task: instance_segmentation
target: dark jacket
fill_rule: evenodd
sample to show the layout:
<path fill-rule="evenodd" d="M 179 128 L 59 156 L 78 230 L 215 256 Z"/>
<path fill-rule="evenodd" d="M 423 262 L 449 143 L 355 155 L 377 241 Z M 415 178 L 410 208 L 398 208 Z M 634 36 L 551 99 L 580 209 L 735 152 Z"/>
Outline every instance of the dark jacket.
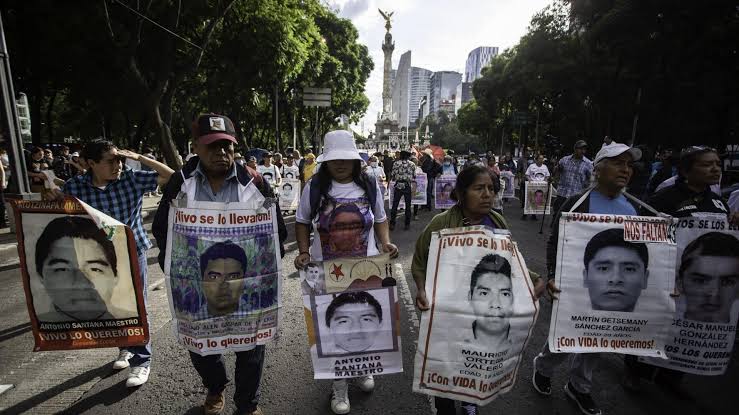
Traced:
<path fill-rule="evenodd" d="M 708 186 L 703 192 L 694 192 L 685 184 L 684 179 L 678 179 L 676 183 L 663 189 L 652 196 L 649 200 L 649 204 L 658 211 L 676 217 L 686 217 L 698 212 L 729 214 L 730 210 L 727 204 L 720 196 L 712 192 Z"/>
<path fill-rule="evenodd" d="M 547 267 L 547 271 L 549 279 L 553 279 L 555 274 L 559 235 L 559 225 L 562 212 L 568 212 L 582 196 L 584 192 L 569 198 L 563 203 L 558 211 L 554 214 L 551 226 L 549 237 L 547 241 L 546 251 L 547 259 L 546 263 Z M 585 213 L 589 213 L 589 208 L 590 194 L 573 212 Z M 630 203 L 634 206 L 636 212 L 640 212 L 640 206 L 628 198 Z M 651 213 L 641 213 L 645 216 L 652 216 Z"/>
<path fill-rule="evenodd" d="M 152 232 L 157 242 L 159 249 L 158 262 L 163 271 L 168 235 L 168 219 L 170 206 L 170 202 L 176 198 L 179 193 L 184 180 L 190 178 L 195 170 L 199 162 L 199 158 L 196 156 L 190 159 L 183 167 L 180 171 L 173 173 L 164 188 L 163 195 L 155 215 L 152 225 Z M 240 184 L 245 186 L 253 179 L 258 189 L 265 198 L 274 198 L 273 192 L 268 183 L 259 176 L 257 172 L 249 169 L 245 166 L 236 164 L 237 178 Z M 277 222 L 281 256 L 284 256 L 285 252 L 283 244 L 287 237 L 287 230 L 280 209 L 276 209 Z"/>

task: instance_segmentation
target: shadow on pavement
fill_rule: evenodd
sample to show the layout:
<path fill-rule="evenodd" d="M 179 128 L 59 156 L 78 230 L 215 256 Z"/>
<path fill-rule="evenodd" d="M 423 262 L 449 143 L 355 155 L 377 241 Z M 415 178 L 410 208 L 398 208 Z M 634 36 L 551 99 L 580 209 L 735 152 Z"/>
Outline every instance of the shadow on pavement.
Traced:
<path fill-rule="evenodd" d="M 63 414 L 77 414 L 82 413 L 98 405 L 109 406 L 114 404 L 124 399 L 134 393 L 139 388 L 128 388 L 125 384 L 126 380 L 122 380 L 106 389 L 76 402 L 71 406 L 65 410 L 58 413 Z"/>
<path fill-rule="evenodd" d="M 0 330 L 0 343 L 15 337 L 26 333 L 32 330 L 30 322 L 28 322 L 11 327 L 6 329 Z"/>
<path fill-rule="evenodd" d="M 107 363 L 97 368 L 88 371 L 55 386 L 18 403 L 6 409 L 5 414 L 18 414 L 33 410 L 38 405 L 67 390 L 75 388 L 85 384 L 97 378 L 106 378 L 114 374 L 111 363 Z"/>

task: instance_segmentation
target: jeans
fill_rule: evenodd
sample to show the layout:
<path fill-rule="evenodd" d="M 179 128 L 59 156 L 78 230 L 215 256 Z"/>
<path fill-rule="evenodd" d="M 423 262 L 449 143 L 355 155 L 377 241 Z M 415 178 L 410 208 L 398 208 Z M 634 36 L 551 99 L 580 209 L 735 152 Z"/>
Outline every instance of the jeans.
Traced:
<path fill-rule="evenodd" d="M 145 346 L 132 346 L 119 349 L 121 350 L 125 350 L 134 355 L 129 361 L 130 367 L 149 367 L 151 359 L 151 339 Z M 138 260 L 145 306 L 145 311 L 148 306 L 148 297 L 147 293 L 148 289 L 148 276 L 146 251 L 139 253 Z M 147 310 L 147 322 L 149 329 L 150 340 L 153 334 L 151 331 L 150 317 Z"/>
<path fill-rule="evenodd" d="M 427 189 L 427 208 L 430 212 L 434 209 L 433 196 L 433 191 L 435 183 L 435 179 L 434 178 L 429 176 L 426 191 Z"/>
<path fill-rule="evenodd" d="M 262 345 L 248 351 L 236 352 L 234 403 L 238 412 L 251 412 L 257 408 L 260 394 L 260 383 L 262 375 L 265 351 L 265 347 Z M 203 384 L 211 395 L 220 394 L 224 390 L 226 385 L 229 381 L 224 363 L 221 355 L 212 355 L 202 356 L 190 351 L 190 357 L 194 367 L 201 377 Z"/>
<path fill-rule="evenodd" d="M 592 387 L 592 376 L 599 357 L 597 353 L 572 354 L 568 353 L 551 353 L 548 343 L 545 343 L 541 353 L 535 361 L 535 370 L 544 376 L 550 378 L 554 375 L 556 368 L 565 360 L 569 358 L 569 381 L 577 392 L 589 394 Z"/>
<path fill-rule="evenodd" d="M 456 415 L 455 402 L 454 400 L 446 398 L 435 397 L 435 406 L 437 415 Z M 468 411 L 473 411 L 478 405 L 461 401 L 460 401 L 461 406 L 464 414 L 469 413 Z"/>
<path fill-rule="evenodd" d="M 411 202 L 411 190 L 410 185 L 406 182 L 404 189 L 399 189 L 395 187 L 391 190 L 395 193 L 393 193 L 393 200 L 390 220 L 390 224 L 394 225 L 396 221 L 397 211 L 401 196 L 403 197 L 405 202 L 405 225 L 410 225 L 411 221 L 411 211 L 412 207 Z"/>

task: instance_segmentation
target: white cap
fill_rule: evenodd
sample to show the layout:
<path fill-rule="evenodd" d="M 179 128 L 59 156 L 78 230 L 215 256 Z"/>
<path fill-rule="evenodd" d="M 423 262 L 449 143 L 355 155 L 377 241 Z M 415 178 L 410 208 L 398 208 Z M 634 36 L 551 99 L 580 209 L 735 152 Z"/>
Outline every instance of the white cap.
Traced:
<path fill-rule="evenodd" d="M 315 160 L 319 163 L 334 160 L 363 160 L 357 150 L 353 135 L 351 132 L 345 130 L 329 131 L 324 138 L 324 146 L 323 153 Z"/>
<path fill-rule="evenodd" d="M 634 162 L 641 158 L 642 154 L 641 150 L 637 148 L 629 147 L 628 145 L 620 143 L 613 142 L 609 145 L 604 145 L 597 154 L 593 164 L 596 165 L 601 161 L 605 159 L 610 158 L 616 157 L 626 152 L 630 153 Z"/>
<path fill-rule="evenodd" d="M 80 156 L 78 152 L 73 152 L 72 154 L 71 152 L 71 157 L 78 157 Z"/>

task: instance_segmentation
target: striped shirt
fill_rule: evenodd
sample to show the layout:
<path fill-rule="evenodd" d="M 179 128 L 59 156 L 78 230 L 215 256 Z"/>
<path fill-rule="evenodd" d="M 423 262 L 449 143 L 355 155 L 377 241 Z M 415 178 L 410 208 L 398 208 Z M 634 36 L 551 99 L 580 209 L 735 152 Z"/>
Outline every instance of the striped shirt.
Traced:
<path fill-rule="evenodd" d="M 578 159 L 574 158 L 571 154 L 559 160 L 558 167 L 560 172 L 560 176 L 558 188 L 558 196 L 567 198 L 581 193 L 589 186 L 593 169 L 593 165 L 591 161 L 585 157 Z"/>

